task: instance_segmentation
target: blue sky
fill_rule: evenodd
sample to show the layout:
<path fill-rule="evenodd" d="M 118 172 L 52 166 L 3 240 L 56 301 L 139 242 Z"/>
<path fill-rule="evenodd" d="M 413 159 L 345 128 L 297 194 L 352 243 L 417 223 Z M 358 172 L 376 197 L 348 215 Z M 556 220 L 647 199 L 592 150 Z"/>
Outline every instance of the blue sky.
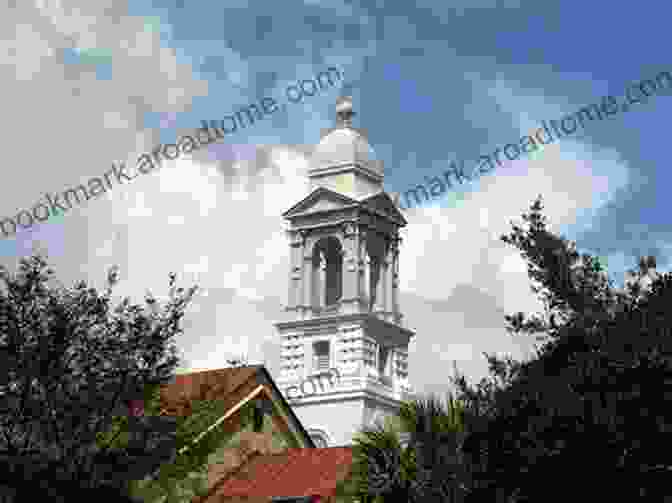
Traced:
<path fill-rule="evenodd" d="M 664 41 L 669 8 L 613 2 L 464 1 L 366 2 L 325 1 L 249 2 L 242 0 L 183 2 L 66 1 L 17 3 L 0 21 L 6 35 L 0 51 L 6 154 L 0 216 L 12 216 L 36 203 L 46 192 L 59 192 L 107 171 L 115 160 L 127 160 L 198 128 L 201 120 L 217 119 L 266 96 L 281 96 L 286 86 L 335 66 L 343 70 L 344 81 L 231 136 L 228 142 L 166 164 L 155 173 L 116 187 L 104 196 L 0 242 L 0 262 L 10 266 L 36 247 L 47 251 L 63 282 L 71 284 L 82 278 L 101 287 L 107 266 L 121 265 L 121 291 L 140 302 L 147 288 L 158 295 L 166 291 L 169 271 L 204 288 L 187 320 L 190 328 L 179 345 L 191 369 L 221 367 L 229 355 L 245 351 L 277 373 L 280 346 L 271 323 L 281 320 L 286 293 L 288 247 L 280 214 L 307 194 L 306 162 L 323 129 L 333 125 L 335 100 L 341 94 L 353 96 L 356 126 L 366 129 L 377 156 L 384 161 L 386 191 L 401 192 L 443 172 L 454 159 L 473 159 L 518 140 L 546 120 L 560 118 L 609 95 L 621 97 L 629 84 L 672 70 Z M 660 270 L 669 270 L 672 236 L 666 187 L 670 185 L 667 132 L 672 103 L 667 89 L 652 98 L 518 160 L 512 161 L 424 207 L 409 209 L 401 262 L 401 306 L 409 326 L 418 332 L 410 354 L 411 381 L 422 391 L 441 391 L 447 387 L 447 376 L 434 370 L 453 361 L 472 378 L 482 377 L 488 370 L 481 351 L 508 352 L 521 357 L 532 345 L 511 338 L 503 329 L 503 314 L 536 307 L 520 258 L 497 240 L 541 192 L 554 229 L 578 243 L 579 250 L 603 257 L 616 284 L 642 254 L 655 254 Z"/>

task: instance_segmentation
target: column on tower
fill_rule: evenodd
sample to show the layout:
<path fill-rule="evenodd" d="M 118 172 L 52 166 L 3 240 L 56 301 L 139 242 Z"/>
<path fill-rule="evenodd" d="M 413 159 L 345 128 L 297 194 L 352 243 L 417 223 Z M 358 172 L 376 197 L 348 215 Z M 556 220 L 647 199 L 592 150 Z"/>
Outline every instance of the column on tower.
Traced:
<path fill-rule="evenodd" d="M 370 269 L 371 267 L 367 244 L 368 236 L 364 231 L 360 231 L 359 250 L 359 255 L 358 259 L 360 266 L 360 272 L 358 276 L 359 290 L 359 296 L 366 304 L 367 309 L 370 297 Z"/>
<path fill-rule="evenodd" d="M 401 317 L 398 298 L 399 290 L 398 292 L 399 276 L 399 246 L 402 238 L 396 238 L 395 243 L 393 256 L 392 279 L 392 296 L 393 310 L 395 318 L 395 323 L 400 323 Z"/>
<path fill-rule="evenodd" d="M 350 314 L 356 312 L 359 293 L 359 277 L 360 273 L 359 260 L 359 251 L 360 247 L 356 227 L 348 222 L 343 229 L 343 254 L 342 281 L 342 304 L 344 314 Z"/>
<path fill-rule="evenodd" d="M 324 251 L 321 250 L 317 252 L 316 262 L 318 271 L 316 279 L 317 284 L 315 301 L 318 308 L 321 309 L 326 306 L 326 284 L 327 280 L 326 261 Z"/>
<path fill-rule="evenodd" d="M 314 271 L 313 270 L 313 258 L 311 252 L 311 240 L 305 239 L 302 251 L 303 259 L 303 272 L 302 277 L 303 291 L 304 297 L 303 295 L 304 316 L 310 314 L 312 310 L 313 280 Z"/>
<path fill-rule="evenodd" d="M 378 272 L 377 276 L 378 280 L 376 287 L 376 310 L 385 313 L 387 308 L 385 307 L 386 301 L 387 279 L 387 246 L 383 245 L 381 253 L 377 262 Z"/>
<path fill-rule="evenodd" d="M 378 278 L 376 286 L 375 311 L 384 311 L 384 279 L 385 267 L 384 260 L 382 257 L 377 261 L 376 265 L 378 272 L 376 276 Z"/>
<path fill-rule="evenodd" d="M 386 313 L 393 313 L 391 314 L 386 314 L 386 320 L 394 323 L 394 301 L 393 297 L 394 281 L 395 253 L 395 244 L 393 240 L 388 244 L 386 258 L 385 281 L 385 307 L 384 309 Z"/>
<path fill-rule="evenodd" d="M 291 246 L 290 251 L 290 275 L 288 299 L 288 308 L 301 310 L 300 307 L 303 303 L 302 294 L 302 262 L 301 258 L 302 254 L 302 245 L 301 236 L 297 233 L 292 233 L 290 239 Z"/>
<path fill-rule="evenodd" d="M 364 292 L 367 305 L 370 305 L 373 293 L 371 282 L 372 276 L 373 261 L 371 257 L 367 254 L 365 260 L 365 271 L 364 286 L 365 290 Z"/>

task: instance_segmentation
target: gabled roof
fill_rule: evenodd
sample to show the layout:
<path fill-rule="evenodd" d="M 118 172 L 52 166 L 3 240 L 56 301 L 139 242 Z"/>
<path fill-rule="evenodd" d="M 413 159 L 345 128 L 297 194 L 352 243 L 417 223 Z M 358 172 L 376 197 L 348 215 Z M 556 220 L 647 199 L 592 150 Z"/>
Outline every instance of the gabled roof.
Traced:
<path fill-rule="evenodd" d="M 407 222 L 400 210 L 397 204 L 396 205 L 389 193 L 385 191 L 381 191 L 365 197 L 360 201 L 364 205 L 392 215 L 397 219 L 401 221 L 401 225 L 403 226 L 407 225 Z"/>
<path fill-rule="evenodd" d="M 337 483 L 349 475 L 352 464 L 352 447 L 329 447 L 327 448 L 304 449 L 290 448 L 279 454 L 256 455 L 233 474 L 214 484 L 207 496 L 200 500 L 203 503 L 209 503 L 235 497 L 254 498 L 324 496 L 334 496 Z"/>
<path fill-rule="evenodd" d="M 229 412 L 252 394 L 261 392 L 266 395 L 281 408 L 291 425 L 293 430 L 301 437 L 301 444 L 305 445 L 310 448 L 315 447 L 312 439 L 280 391 L 265 367 L 261 365 L 246 366 L 208 370 L 177 375 L 172 383 L 161 387 L 161 395 L 162 413 L 169 415 L 189 415 L 191 411 L 190 403 L 195 400 L 221 400 L 225 402 L 224 408 Z"/>
<path fill-rule="evenodd" d="M 180 415 L 190 412 L 184 409 L 190 401 L 220 398 L 229 398 L 235 401 L 237 390 L 257 373 L 257 368 L 250 366 L 207 370 L 176 375 L 174 381 L 161 388 L 162 408 Z"/>
<path fill-rule="evenodd" d="M 347 196 L 325 187 L 319 186 L 312 191 L 303 199 L 290 208 L 290 209 L 283 213 L 283 217 L 288 218 L 301 213 L 310 209 L 317 204 L 320 200 L 324 200 L 330 202 L 335 206 L 344 207 L 358 205 L 358 200 Z"/>
<path fill-rule="evenodd" d="M 407 222 L 389 194 L 382 190 L 375 193 L 354 197 L 350 197 L 323 186 L 318 186 L 304 198 L 281 215 L 286 219 L 290 219 L 305 212 L 314 211 L 322 211 L 337 210 L 343 208 L 357 206 L 366 208 L 370 210 L 391 216 L 395 220 L 402 226 L 407 225 Z"/>

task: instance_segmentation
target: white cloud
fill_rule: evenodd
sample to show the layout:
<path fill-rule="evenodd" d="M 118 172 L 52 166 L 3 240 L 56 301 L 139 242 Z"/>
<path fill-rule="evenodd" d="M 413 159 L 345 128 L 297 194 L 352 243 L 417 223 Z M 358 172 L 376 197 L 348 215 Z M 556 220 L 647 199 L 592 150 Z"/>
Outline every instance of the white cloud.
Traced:
<path fill-rule="evenodd" d="M 173 264 L 187 264 L 182 271 L 196 273 L 205 286 L 232 288 L 236 293 L 229 303 L 218 305 L 213 333 L 228 333 L 227 327 L 248 327 L 251 315 L 256 317 L 257 335 L 247 341 L 226 339 L 217 350 L 206 340 L 188 350 L 195 355 L 202 355 L 199 365 L 209 362 L 213 367 L 223 362 L 223 350 L 255 349 L 265 339 L 274 339 L 272 323 L 282 318 L 279 310 L 259 310 L 258 306 L 268 297 L 286 298 L 288 246 L 280 213 L 307 194 L 307 161 L 302 154 L 285 147 L 272 147 L 270 151 L 270 165 L 252 169 L 252 164 L 241 161 L 236 168 L 240 175 L 234 187 L 226 186 L 222 180 L 204 178 L 212 166 L 190 161 L 157 174 L 152 187 L 143 187 L 147 206 L 154 208 L 151 229 L 136 223 L 132 226 L 138 233 L 152 232 L 154 245 L 163 251 L 160 256 L 138 247 L 131 251 L 135 264 L 142 264 L 142 281 L 146 283 L 148 277 L 158 277 Z M 570 224 L 583 207 L 594 204 L 591 179 L 587 177 L 586 162 L 549 149 L 543 158 L 528 163 L 526 176 L 493 176 L 480 180 L 480 191 L 469 194 L 455 207 L 410 210 L 401 256 L 402 308 L 411 326 L 418 325 L 419 311 L 405 309 L 403 301 L 409 294 L 425 301 L 444 301 L 459 284 L 468 284 L 491 296 L 502 312 L 539 310 L 540 306 L 531 293 L 524 263 L 517 252 L 499 241 L 499 235 L 510 230 L 509 220 L 517 220 L 540 191 L 546 196 L 547 213 L 555 224 Z M 519 358 L 530 346 L 507 339 L 502 324 L 498 330 L 465 329 L 465 316 L 448 316 L 448 310 L 434 310 L 431 315 L 433 322 L 423 327 L 413 344 L 413 382 L 420 388 L 448 383 L 446 375 L 436 376 L 431 363 L 459 360 L 461 368 L 477 376 L 485 374 L 485 363 L 480 355 L 482 351 L 512 352 Z M 184 219 L 179 242 L 168 231 L 170 208 L 180 207 Z M 245 190 L 251 181 L 274 180 L 255 191 Z M 481 304 L 463 307 L 484 316 Z M 230 198 L 231 191 L 244 192 L 245 199 Z M 475 344 L 461 340 L 467 332 L 472 339 L 479 334 Z M 445 327 L 441 334 L 432 333 L 431 325 Z M 200 204 L 206 204 L 208 211 L 201 211 Z M 439 270 L 443 281 L 435 281 Z M 502 316 L 499 310 L 488 316 Z M 605 183 L 598 177 L 595 186 Z M 201 309 L 198 316 L 209 316 Z M 198 249 L 190 245 L 198 241 Z"/>
<path fill-rule="evenodd" d="M 88 204 L 81 217 L 72 213 L 63 220 L 73 275 L 80 277 L 83 269 L 96 281 L 112 262 L 121 265 L 121 280 L 116 294 L 139 297 L 149 288 L 159 299 L 166 291 L 169 270 L 177 272 L 183 287 L 196 280 L 205 292 L 200 295 L 190 317 L 192 327 L 180 345 L 196 368 L 221 367 L 230 353 L 249 352 L 252 359 L 262 358 L 262 342 L 275 342 L 272 323 L 285 317 L 280 305 L 287 293 L 289 247 L 281 214 L 308 194 L 306 146 L 265 146 L 266 156 L 239 160 L 232 166 L 189 158 L 168 161 L 154 174 L 141 176 Z M 174 50 L 161 46 L 160 33 L 145 31 L 144 20 L 115 11 L 118 2 L 44 1 L 14 11 L 0 19 L 0 28 L 16 35 L 16 41 L 0 43 L 0 76 L 6 88 L 0 102 L 6 116 L 14 118 L 0 125 L 4 137 L 12 137 L 13 148 L 7 151 L 7 165 L 31 166 L 12 173 L 17 188 L 6 195 L 0 214 L 8 214 L 47 191 L 57 191 L 108 170 L 111 162 L 130 152 L 127 162 L 135 163 L 135 154 L 152 150 L 159 140 L 156 131 L 141 130 L 144 111 L 175 113 L 190 108 L 194 97 L 207 94 L 207 83 L 194 78 L 193 67 L 179 59 Z M 450 208 L 436 207 L 409 211 L 401 254 L 401 306 L 409 325 L 420 328 L 413 344 L 411 380 L 417 388 L 446 385 L 448 375 L 435 372 L 448 360 L 460 360 L 473 374 L 484 373 L 482 361 L 475 363 L 481 350 L 516 349 L 497 324 L 502 312 L 534 307 L 527 276 L 515 251 L 499 242 L 499 234 L 510 231 L 509 220 L 517 220 L 541 191 L 553 225 L 572 225 L 578 216 L 589 226 L 593 215 L 583 209 L 602 206 L 626 180 L 627 170 L 614 151 L 596 149 L 569 139 L 547 147 L 532 159 L 513 162 L 479 181 L 479 189 Z M 554 118 L 556 107 L 547 98 L 516 93 L 515 83 L 497 82 L 487 90 L 499 106 L 509 111 L 523 135 L 539 118 L 524 116 L 520 110 L 534 110 Z M 339 90 L 291 108 L 290 121 L 305 138 L 316 138 L 320 129 L 332 124 L 330 104 Z M 59 51 L 69 47 L 108 53 L 113 69 L 112 81 L 97 81 L 94 72 L 60 62 Z M 365 67 L 366 56 L 377 53 L 378 43 L 373 40 L 360 49 L 338 40 L 321 56 L 347 68 L 353 82 Z M 232 80 L 246 88 L 251 65 L 231 49 L 226 54 Z M 472 285 L 473 295 L 489 305 L 462 305 L 450 295 L 460 285 Z M 296 65 L 295 79 L 314 75 L 314 65 Z M 40 110 L 39 131 L 34 124 L 34 118 L 25 110 Z M 487 318 L 489 325 L 474 327 L 473 318 Z M 239 95 L 225 100 L 241 104 Z M 277 82 L 280 90 L 292 82 Z M 79 97 L 73 96 L 73 89 L 82 89 Z"/>
<path fill-rule="evenodd" d="M 458 284 L 467 284 L 493 296 L 502 313 L 541 311 L 542 306 L 531 291 L 525 263 L 516 249 L 501 242 L 499 236 L 511 232 L 510 221 L 521 222 L 521 217 L 538 194 L 542 194 L 550 229 L 556 233 L 591 227 L 594 214 L 611 199 L 616 191 L 627 183 L 627 166 L 615 150 L 598 148 L 569 138 L 546 146 L 531 160 L 521 159 L 507 163 L 476 183 L 478 190 L 467 194 L 459 204 L 448 207 L 415 208 L 407 212 L 409 223 L 402 246 L 400 273 L 402 291 L 430 300 L 440 301 L 448 298 Z M 431 362 L 438 358 L 458 359 L 470 348 L 477 359 L 482 351 L 510 351 L 518 358 L 530 350 L 531 343 L 522 339 L 510 339 L 503 330 L 477 336 L 488 339 L 478 341 L 477 348 L 453 344 L 465 333 L 464 320 L 434 310 L 435 326 L 443 327 L 439 334 L 419 333 L 414 350 L 414 382 L 432 383 Z M 549 110 L 548 117 L 558 117 L 550 112 L 560 107 L 546 106 L 543 98 L 515 94 L 516 85 L 510 82 L 498 82 L 489 90 L 498 105 L 520 122 L 521 137 L 529 130 L 530 116 L 523 114 L 516 115 L 518 110 Z M 478 370 L 463 361 L 462 366 L 476 375 L 486 375 L 485 361 L 481 360 Z M 463 308 L 485 316 L 482 305 L 468 305 Z M 420 321 L 407 311 L 407 320 L 417 325 Z M 437 273 L 443 281 L 436 281 Z"/>

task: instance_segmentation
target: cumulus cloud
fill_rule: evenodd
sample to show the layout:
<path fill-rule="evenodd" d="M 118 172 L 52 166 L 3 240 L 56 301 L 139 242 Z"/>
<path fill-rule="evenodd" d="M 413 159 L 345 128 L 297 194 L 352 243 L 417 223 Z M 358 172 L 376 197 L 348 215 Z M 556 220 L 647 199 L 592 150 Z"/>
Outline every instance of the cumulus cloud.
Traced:
<path fill-rule="evenodd" d="M 533 348 L 533 342 L 518 338 L 514 340 L 505 333 L 503 315 L 518 311 L 542 311 L 542 305 L 531 292 L 525 264 L 517 250 L 500 241 L 500 236 L 511 231 L 510 221 L 521 222 L 521 216 L 538 194 L 542 194 L 550 229 L 562 233 L 590 227 L 593 217 L 628 181 L 627 165 L 614 150 L 598 148 L 573 139 L 564 139 L 544 147 L 533 158 L 510 161 L 476 182 L 456 204 L 451 193 L 430 207 L 409 209 L 400 266 L 401 290 L 432 301 L 443 301 L 464 294 L 464 285 L 490 298 L 489 303 L 475 298 L 458 304 L 463 318 L 457 317 L 454 303 L 437 305 L 432 312 L 433 325 L 443 330 L 424 329 L 413 346 L 412 377 L 419 382 L 432 382 L 430 362 L 438 355 L 443 359 L 452 353 L 459 361 L 465 350 L 458 343 L 469 332 L 473 353 L 508 351 L 520 359 Z M 562 107 L 549 103 L 549 98 L 526 94 L 512 82 L 497 80 L 487 89 L 487 93 L 506 112 L 510 113 L 522 136 L 539 127 L 540 117 L 557 118 Z M 476 316 L 496 316 L 500 321 L 499 328 L 482 329 L 476 338 L 473 330 L 465 325 L 464 318 L 470 313 Z M 479 367 L 468 360 L 462 366 L 475 375 L 485 375 L 485 364 L 482 359 Z M 408 313 L 409 322 L 417 322 L 421 319 Z M 520 110 L 536 110 L 532 117 Z M 444 281 L 435 281 L 438 273 Z"/>
<path fill-rule="evenodd" d="M 246 351 L 253 361 L 265 361 L 274 373 L 279 367 L 279 342 L 272 324 L 288 317 L 282 310 L 288 290 L 289 250 L 282 213 L 307 195 L 308 156 L 313 145 L 277 145 L 280 133 L 261 123 L 254 139 L 255 147 L 233 148 L 221 155 L 216 148 L 164 163 L 158 171 L 118 186 L 104 196 L 66 214 L 67 223 L 49 222 L 33 233 L 55 251 L 55 243 L 68 244 L 53 259 L 65 277 L 87 277 L 101 286 L 105 270 L 114 263 L 121 265 L 117 294 L 137 297 L 149 289 L 159 297 L 166 291 L 169 271 L 177 272 L 183 287 L 197 282 L 201 287 L 185 321 L 188 328 L 178 345 L 192 369 L 224 366 L 226 358 Z M 0 27 L 12 39 L 0 42 L 0 77 L 5 87 L 0 100 L 4 113 L 14 119 L 0 124 L 3 137 L 13 138 L 12 149 L 5 150 L 5 164 L 23 167 L 11 175 L 15 190 L 4 192 L 0 215 L 8 215 L 27 206 L 26 197 L 71 186 L 109 169 L 111 160 L 134 161 L 135 155 L 152 149 L 159 143 L 158 132 L 143 128 L 144 113 L 159 109 L 166 124 L 209 90 L 189 63 L 160 41 L 171 28 L 163 25 L 160 32 L 140 17 L 127 15 L 123 2 L 40 1 L 20 5 L 1 16 Z M 498 239 L 541 192 L 554 227 L 561 230 L 576 225 L 590 226 L 595 214 L 627 180 L 627 167 L 614 150 L 596 148 L 577 139 L 565 139 L 526 159 L 515 160 L 479 180 L 458 199 L 451 193 L 433 207 L 408 210 L 401 252 L 401 307 L 409 327 L 418 331 L 411 347 L 410 377 L 417 390 L 429 391 L 445 389 L 450 372 L 436 373 L 452 360 L 471 377 L 486 375 L 482 351 L 525 353 L 527 344 L 512 340 L 503 329 L 504 313 L 538 309 L 520 255 Z M 520 137 L 536 127 L 541 119 L 561 116 L 567 105 L 520 88 L 515 82 L 474 80 L 473 91 L 509 113 Z M 335 91 L 287 110 L 301 141 L 318 142 L 320 129 L 331 125 Z M 353 82 L 365 71 L 367 57 L 376 54 L 379 43 L 371 39 L 358 48 L 337 39 L 321 55 L 327 62 L 347 65 Z M 230 78 L 242 87 L 253 81 L 248 59 L 227 48 Z M 300 79 L 315 74 L 315 67 L 286 57 Z M 97 64 L 111 65 L 111 80 L 97 79 Z M 83 61 L 68 64 L 62 56 L 67 49 L 81 56 Z M 342 2 L 336 4 L 338 15 L 349 15 L 351 8 Z M 280 89 L 291 82 L 278 81 Z"/>

